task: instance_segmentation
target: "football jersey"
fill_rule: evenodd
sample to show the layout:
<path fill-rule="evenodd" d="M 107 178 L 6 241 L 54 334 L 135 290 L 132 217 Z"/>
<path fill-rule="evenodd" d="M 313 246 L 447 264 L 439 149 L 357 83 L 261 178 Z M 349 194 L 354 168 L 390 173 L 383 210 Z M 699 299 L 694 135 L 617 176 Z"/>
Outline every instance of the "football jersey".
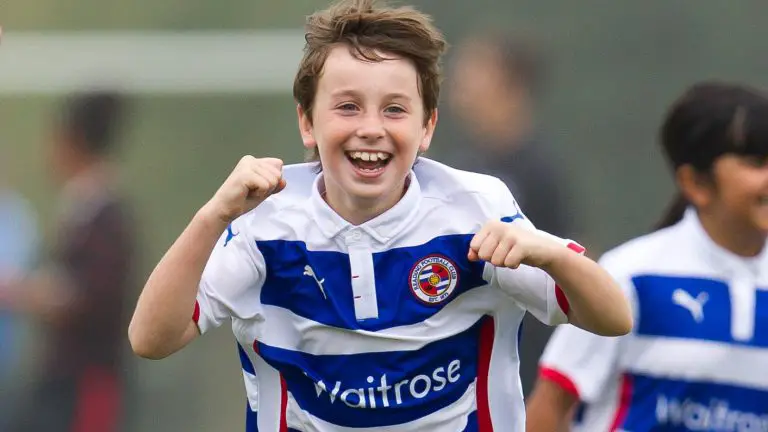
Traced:
<path fill-rule="evenodd" d="M 550 341 L 540 362 L 541 377 L 556 382 L 583 402 L 574 430 L 594 432 L 607 431 L 708 431 L 741 432 L 768 431 L 768 253 L 765 248 L 759 256 L 752 258 L 739 257 L 716 245 L 703 229 L 694 210 L 689 208 L 681 223 L 633 240 L 605 254 L 600 262 L 624 288 L 633 307 L 635 326 L 629 335 L 613 338 L 595 336 L 569 325 L 559 327 Z"/>
<path fill-rule="evenodd" d="M 286 188 L 231 224 L 214 249 L 202 277 L 194 317 L 202 334 L 230 319 L 238 345 L 248 402 L 245 427 L 250 431 L 348 431 L 361 429 L 387 431 L 524 431 L 524 409 L 518 373 L 518 330 L 526 309 L 547 324 L 566 323 L 568 301 L 545 271 L 524 265 L 515 270 L 467 260 L 471 237 L 489 220 L 500 220 L 534 229 L 518 207 L 509 190 L 497 178 L 461 171 L 421 158 L 410 174 L 406 193 L 392 209 L 357 227 L 343 220 L 323 199 L 322 174 L 316 174 L 313 163 L 285 166 Z M 577 250 L 573 243 L 557 239 Z"/>

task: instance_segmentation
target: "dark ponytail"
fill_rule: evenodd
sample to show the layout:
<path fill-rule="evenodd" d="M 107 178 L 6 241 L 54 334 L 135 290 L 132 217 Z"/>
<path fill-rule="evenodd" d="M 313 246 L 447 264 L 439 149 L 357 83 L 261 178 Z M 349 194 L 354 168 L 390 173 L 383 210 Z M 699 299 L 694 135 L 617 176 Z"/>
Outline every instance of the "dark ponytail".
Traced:
<path fill-rule="evenodd" d="M 654 226 L 654 230 L 658 230 L 672 226 L 679 222 L 683 217 L 686 210 L 689 205 L 688 201 L 681 192 L 678 192 L 672 201 L 667 206 L 663 215 Z"/>
<path fill-rule="evenodd" d="M 672 104 L 660 129 L 659 140 L 664 154 L 674 174 L 683 166 L 689 166 L 699 175 L 711 177 L 713 167 L 717 159 L 725 154 L 754 155 L 765 157 L 768 153 L 768 99 L 762 92 L 743 85 L 720 82 L 701 82 L 692 86 Z M 656 230 L 676 224 L 681 220 L 689 204 L 681 190 L 667 208 L 663 216 L 655 226 Z"/>

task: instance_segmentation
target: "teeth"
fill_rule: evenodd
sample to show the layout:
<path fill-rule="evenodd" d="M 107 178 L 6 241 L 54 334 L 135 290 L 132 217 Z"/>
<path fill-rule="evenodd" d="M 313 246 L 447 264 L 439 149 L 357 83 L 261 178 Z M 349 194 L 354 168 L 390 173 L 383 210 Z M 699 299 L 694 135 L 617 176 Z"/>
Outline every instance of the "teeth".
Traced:
<path fill-rule="evenodd" d="M 348 153 L 351 158 L 355 159 L 359 159 L 365 161 L 370 161 L 374 162 L 379 161 L 384 161 L 390 158 L 389 154 L 382 152 L 364 152 L 357 151 Z"/>

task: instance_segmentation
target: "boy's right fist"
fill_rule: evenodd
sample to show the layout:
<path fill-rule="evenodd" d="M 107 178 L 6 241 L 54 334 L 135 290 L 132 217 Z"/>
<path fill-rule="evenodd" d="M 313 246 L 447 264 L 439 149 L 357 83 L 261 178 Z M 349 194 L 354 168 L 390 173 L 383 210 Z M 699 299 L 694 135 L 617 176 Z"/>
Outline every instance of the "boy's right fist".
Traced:
<path fill-rule="evenodd" d="M 279 192 L 285 188 L 286 183 L 282 176 L 283 161 L 275 158 L 262 158 L 258 159 L 252 156 L 244 156 L 208 203 L 211 211 L 225 223 L 229 223 L 241 215 L 255 208 L 271 195 Z"/>

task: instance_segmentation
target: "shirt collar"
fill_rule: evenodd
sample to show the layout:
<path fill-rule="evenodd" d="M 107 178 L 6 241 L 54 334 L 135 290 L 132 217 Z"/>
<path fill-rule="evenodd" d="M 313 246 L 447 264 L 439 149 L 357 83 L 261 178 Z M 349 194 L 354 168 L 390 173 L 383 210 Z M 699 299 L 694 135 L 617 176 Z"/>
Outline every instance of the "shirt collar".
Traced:
<path fill-rule="evenodd" d="M 707 233 L 702 225 L 695 208 L 689 207 L 685 212 L 684 216 L 681 222 L 682 226 L 687 230 L 692 233 L 697 243 L 713 262 L 712 264 L 720 268 L 740 269 L 745 270 L 754 275 L 758 275 L 768 264 L 768 243 L 756 257 L 746 257 L 740 256 L 718 245 Z"/>
<path fill-rule="evenodd" d="M 313 185 L 309 204 L 311 208 L 311 213 L 325 236 L 332 238 L 338 235 L 356 228 L 365 232 L 380 243 L 386 243 L 395 237 L 409 225 L 417 215 L 419 206 L 422 196 L 420 185 L 412 170 L 408 179 L 409 184 L 403 197 L 390 209 L 378 216 L 358 226 L 352 224 L 345 220 L 332 209 L 322 196 L 324 191 L 323 174 L 317 175 Z"/>

